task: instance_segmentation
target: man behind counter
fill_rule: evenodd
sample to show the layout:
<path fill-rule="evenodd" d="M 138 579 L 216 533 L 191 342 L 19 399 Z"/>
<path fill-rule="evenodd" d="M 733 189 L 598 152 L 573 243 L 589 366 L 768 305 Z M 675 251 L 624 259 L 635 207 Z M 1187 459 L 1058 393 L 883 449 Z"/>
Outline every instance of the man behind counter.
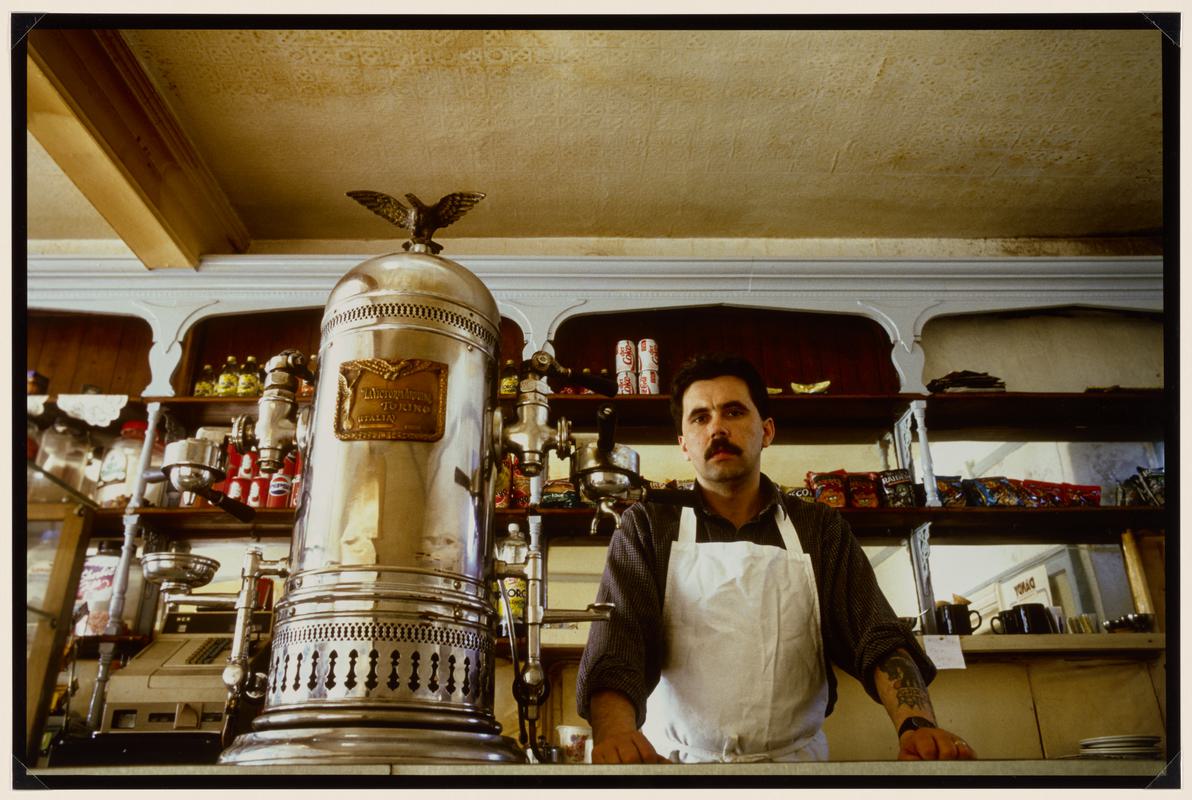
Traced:
<path fill-rule="evenodd" d="M 610 621 L 593 623 L 577 678 L 578 712 L 593 725 L 593 763 L 827 760 L 828 748 L 822 726 L 836 699 L 835 682 L 828 660 L 861 681 L 869 694 L 884 705 L 899 736 L 899 759 L 972 759 L 975 751 L 958 736 L 937 727 L 926 687 L 936 670 L 882 596 L 867 558 L 839 513 L 825 505 L 785 497 L 760 470 L 760 454 L 776 435 L 763 379 L 749 362 L 736 356 L 698 356 L 684 365 L 674 379 L 671 403 L 680 447 L 696 473 L 699 509 L 640 502 L 628 509 L 611 541 L 597 600 L 616 604 Z"/>

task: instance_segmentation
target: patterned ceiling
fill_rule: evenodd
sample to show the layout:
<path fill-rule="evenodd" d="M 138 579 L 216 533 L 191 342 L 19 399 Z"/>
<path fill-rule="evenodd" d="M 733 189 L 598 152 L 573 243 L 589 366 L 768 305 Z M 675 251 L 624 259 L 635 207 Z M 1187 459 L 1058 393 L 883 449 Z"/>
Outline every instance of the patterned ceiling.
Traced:
<path fill-rule="evenodd" d="M 460 189 L 483 191 L 489 196 L 443 237 L 801 238 L 909 238 L 1082 237 L 1155 232 L 1162 224 L 1160 33 L 1152 31 L 712 31 L 708 30 L 558 31 L 471 30 L 403 31 L 127 30 L 124 37 L 182 124 L 254 240 L 363 240 L 394 237 L 398 231 L 343 196 L 353 188 L 417 194 L 426 202 Z M 29 238 L 102 238 L 115 236 L 30 138 Z"/>

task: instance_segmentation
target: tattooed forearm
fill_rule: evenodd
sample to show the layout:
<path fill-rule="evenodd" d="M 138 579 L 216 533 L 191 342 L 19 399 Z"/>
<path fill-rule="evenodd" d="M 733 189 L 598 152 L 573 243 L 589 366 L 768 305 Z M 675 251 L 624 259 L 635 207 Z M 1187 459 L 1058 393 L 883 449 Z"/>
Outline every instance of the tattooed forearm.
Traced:
<path fill-rule="evenodd" d="M 876 686 L 884 704 L 893 713 L 901 706 L 917 713 L 932 713 L 931 702 L 921 675 L 914 661 L 903 651 L 896 651 L 878 666 Z"/>

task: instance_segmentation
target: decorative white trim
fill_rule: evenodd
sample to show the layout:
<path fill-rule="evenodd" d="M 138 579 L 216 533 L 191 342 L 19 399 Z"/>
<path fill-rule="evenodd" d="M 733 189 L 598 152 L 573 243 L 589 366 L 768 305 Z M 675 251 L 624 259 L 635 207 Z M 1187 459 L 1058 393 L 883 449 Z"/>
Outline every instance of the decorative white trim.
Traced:
<path fill-rule="evenodd" d="M 492 292 L 501 311 L 524 328 L 527 354 L 547 346 L 562 322 L 575 316 L 641 309 L 717 305 L 855 314 L 876 320 L 892 338 L 892 358 L 906 392 L 923 392 L 920 338 L 925 322 L 940 316 L 996 311 L 1071 306 L 1162 312 L 1164 305 L 1162 257 L 1151 256 L 1102 258 L 842 259 L 727 259 L 469 256 L 455 259 L 478 276 Z M 169 377 L 181 357 L 179 344 L 189 327 L 206 317 L 250 311 L 321 307 L 340 276 L 367 258 L 356 255 L 301 256 L 281 255 L 207 256 L 197 270 L 145 270 L 134 257 L 31 256 L 28 260 L 27 305 L 32 308 L 135 315 L 147 319 L 153 330 L 152 381 L 145 394 L 170 395 Z"/>
<path fill-rule="evenodd" d="M 117 419 L 128 400 L 127 395 L 89 394 L 60 394 L 56 400 L 58 408 L 70 416 L 81 420 L 94 427 L 106 427 Z"/>

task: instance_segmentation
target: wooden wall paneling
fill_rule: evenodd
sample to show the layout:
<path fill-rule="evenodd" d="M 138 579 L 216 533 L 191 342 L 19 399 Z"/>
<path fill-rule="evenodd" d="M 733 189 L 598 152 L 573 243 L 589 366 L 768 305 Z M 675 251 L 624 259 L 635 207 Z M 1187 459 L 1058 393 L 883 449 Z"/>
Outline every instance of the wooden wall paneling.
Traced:
<path fill-rule="evenodd" d="M 660 379 L 667 390 L 675 372 L 686 358 L 700 352 L 738 352 L 753 361 L 770 386 L 779 386 L 789 393 L 789 384 L 832 380 L 831 394 L 857 394 L 898 392 L 899 381 L 890 358 L 891 342 L 877 323 L 861 316 L 728 307 L 704 307 L 614 313 L 571 318 L 560 326 L 554 342 L 557 355 L 567 366 L 600 368 L 612 364 L 616 340 L 653 338 L 658 342 L 661 362 Z"/>
<path fill-rule="evenodd" d="M 81 388 L 85 383 L 97 386 L 103 393 L 116 394 L 122 393 L 116 387 L 125 376 L 118 371 L 117 360 L 121 352 L 121 342 L 125 329 L 124 320 L 117 318 L 109 318 L 104 322 L 88 325 L 81 340 L 73 382 Z M 141 385 L 133 394 L 140 395 Z"/>
<path fill-rule="evenodd" d="M 28 369 L 35 369 L 50 378 L 50 394 L 78 393 L 85 384 L 96 385 L 106 393 L 138 396 L 150 380 L 148 353 L 152 343 L 151 329 L 146 321 L 134 317 L 94 314 L 31 314 L 26 321 L 30 344 L 27 349 Z"/>
<path fill-rule="evenodd" d="M 43 317 L 46 328 L 46 340 L 38 363 L 34 368 L 49 378 L 49 393 L 54 394 L 77 392 L 80 387 L 74 383 L 74 373 L 82 332 L 82 326 L 77 318 L 63 316 Z"/>
<path fill-rule="evenodd" d="M 1029 665 L 1030 680 L 1038 712 L 1039 727 L 1046 759 L 1078 754 L 1081 740 L 1094 737 L 1131 734 L 1164 736 L 1165 729 L 1147 664 L 1139 661 L 1117 661 L 1105 659 L 1062 659 L 1031 661 Z"/>
<path fill-rule="evenodd" d="M 175 396 L 192 396 L 194 387 L 194 382 L 203 367 L 194 363 L 197 356 L 195 348 L 195 338 L 192 334 L 194 326 L 184 334 L 181 344 L 181 356 L 173 374 L 170 378 L 170 383 L 173 388 Z"/>
<path fill-rule="evenodd" d="M 498 371 L 505 361 L 511 359 L 518 363 L 522 360 L 523 351 L 525 344 L 524 334 L 519 325 L 511 319 L 502 317 L 500 321 L 500 340 L 498 358 Z"/>
<path fill-rule="evenodd" d="M 42 352 L 46 339 L 46 326 L 37 315 L 31 313 L 26 316 L 26 370 L 38 369 L 38 365 L 42 362 Z"/>
<path fill-rule="evenodd" d="M 210 364 L 218 371 L 228 355 L 234 355 L 241 365 L 249 354 L 255 356 L 262 366 L 273 356 L 286 349 L 298 349 L 309 356 L 318 354 L 321 342 L 322 307 L 262 313 L 252 313 L 207 317 L 196 324 L 187 332 L 184 342 L 184 356 L 174 383 L 179 394 L 190 395 L 195 381 L 204 364 Z M 521 329 L 514 321 L 502 317 L 501 328 L 501 358 L 519 358 L 524 339 Z"/>
<path fill-rule="evenodd" d="M 118 318 L 121 323 L 122 331 L 120 343 L 115 355 L 110 382 L 112 388 L 105 391 L 133 396 L 140 396 L 152 378 L 148 355 L 152 345 L 152 331 L 148 323 L 142 319 L 131 317 Z"/>

